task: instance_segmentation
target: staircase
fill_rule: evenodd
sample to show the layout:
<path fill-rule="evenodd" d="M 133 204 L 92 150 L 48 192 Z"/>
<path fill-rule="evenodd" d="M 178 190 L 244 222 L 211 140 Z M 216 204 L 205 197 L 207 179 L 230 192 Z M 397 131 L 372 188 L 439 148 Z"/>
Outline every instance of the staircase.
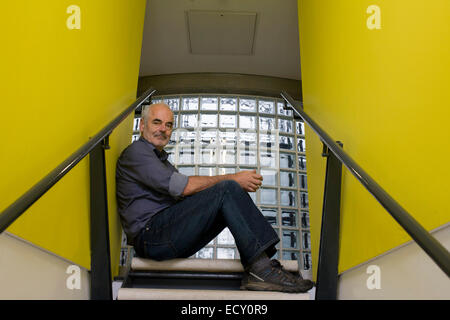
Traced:
<path fill-rule="evenodd" d="M 244 270 L 239 260 L 233 259 L 208 260 L 204 259 L 176 259 L 165 261 L 156 261 L 134 257 L 131 263 L 131 268 L 121 287 L 118 292 L 117 300 L 311 300 L 311 291 L 307 293 L 293 293 L 267 292 L 240 290 L 240 284 Z M 298 274 L 299 270 L 297 261 L 287 261 L 280 261 L 286 270 Z"/>

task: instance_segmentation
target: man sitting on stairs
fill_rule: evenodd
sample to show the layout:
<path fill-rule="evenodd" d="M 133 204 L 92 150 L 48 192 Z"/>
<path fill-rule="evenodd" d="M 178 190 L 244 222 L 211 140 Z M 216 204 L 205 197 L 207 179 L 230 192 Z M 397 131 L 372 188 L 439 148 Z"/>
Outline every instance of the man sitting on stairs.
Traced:
<path fill-rule="evenodd" d="M 138 256 L 149 259 L 160 260 L 190 257 L 216 237 L 224 228 L 228 227 L 235 240 L 245 272 L 241 289 L 290 292 L 305 292 L 313 288 L 314 282 L 297 277 L 285 270 L 277 260 L 269 260 L 276 252 L 275 245 L 281 240 L 256 206 L 247 192 L 254 192 L 261 186 L 262 176 L 253 171 L 242 171 L 235 174 L 212 176 L 187 176 L 180 173 L 168 160 L 168 155 L 163 149 L 168 143 L 172 133 L 174 118 L 172 111 L 166 104 L 160 103 L 144 107 L 140 124 L 141 137 L 126 148 L 122 153 L 117 163 L 116 179 L 118 208 L 123 228 L 127 236 L 129 245 L 133 245 Z"/>

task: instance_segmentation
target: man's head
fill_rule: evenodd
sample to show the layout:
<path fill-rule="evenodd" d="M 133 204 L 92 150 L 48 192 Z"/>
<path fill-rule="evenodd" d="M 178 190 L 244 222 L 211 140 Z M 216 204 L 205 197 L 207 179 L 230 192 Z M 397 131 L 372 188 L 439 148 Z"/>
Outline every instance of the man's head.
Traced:
<path fill-rule="evenodd" d="M 140 128 L 141 134 L 145 139 L 153 144 L 157 149 L 161 151 L 168 143 L 173 129 L 174 118 L 173 113 L 168 105 L 162 103 L 158 103 L 147 106 L 142 110 L 142 115 L 140 124 Z"/>

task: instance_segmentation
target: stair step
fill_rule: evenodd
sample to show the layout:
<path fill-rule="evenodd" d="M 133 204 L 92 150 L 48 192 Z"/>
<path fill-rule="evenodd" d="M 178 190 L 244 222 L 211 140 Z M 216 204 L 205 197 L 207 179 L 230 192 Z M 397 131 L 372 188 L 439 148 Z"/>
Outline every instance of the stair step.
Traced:
<path fill-rule="evenodd" d="M 158 261 L 136 257 L 132 258 L 131 268 L 132 270 L 175 271 L 206 272 L 244 272 L 243 266 L 238 259 L 219 259 L 215 260 L 203 259 L 175 259 L 163 261 Z M 280 260 L 281 263 L 287 271 L 294 272 L 299 272 L 298 262 L 293 260 Z"/>
<path fill-rule="evenodd" d="M 201 290 L 179 289 L 166 289 L 144 288 L 119 288 L 117 300 L 310 300 L 310 293 L 284 293 L 278 292 L 258 291 L 236 290 Z"/>

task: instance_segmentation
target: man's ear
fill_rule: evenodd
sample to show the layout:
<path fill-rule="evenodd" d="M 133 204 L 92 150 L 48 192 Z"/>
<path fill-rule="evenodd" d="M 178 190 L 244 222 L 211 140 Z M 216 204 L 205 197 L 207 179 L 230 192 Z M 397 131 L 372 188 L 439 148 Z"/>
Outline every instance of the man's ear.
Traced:
<path fill-rule="evenodd" d="M 145 122 L 144 124 L 144 120 L 142 117 L 140 121 L 139 128 L 140 132 L 142 132 L 144 128 Z"/>

